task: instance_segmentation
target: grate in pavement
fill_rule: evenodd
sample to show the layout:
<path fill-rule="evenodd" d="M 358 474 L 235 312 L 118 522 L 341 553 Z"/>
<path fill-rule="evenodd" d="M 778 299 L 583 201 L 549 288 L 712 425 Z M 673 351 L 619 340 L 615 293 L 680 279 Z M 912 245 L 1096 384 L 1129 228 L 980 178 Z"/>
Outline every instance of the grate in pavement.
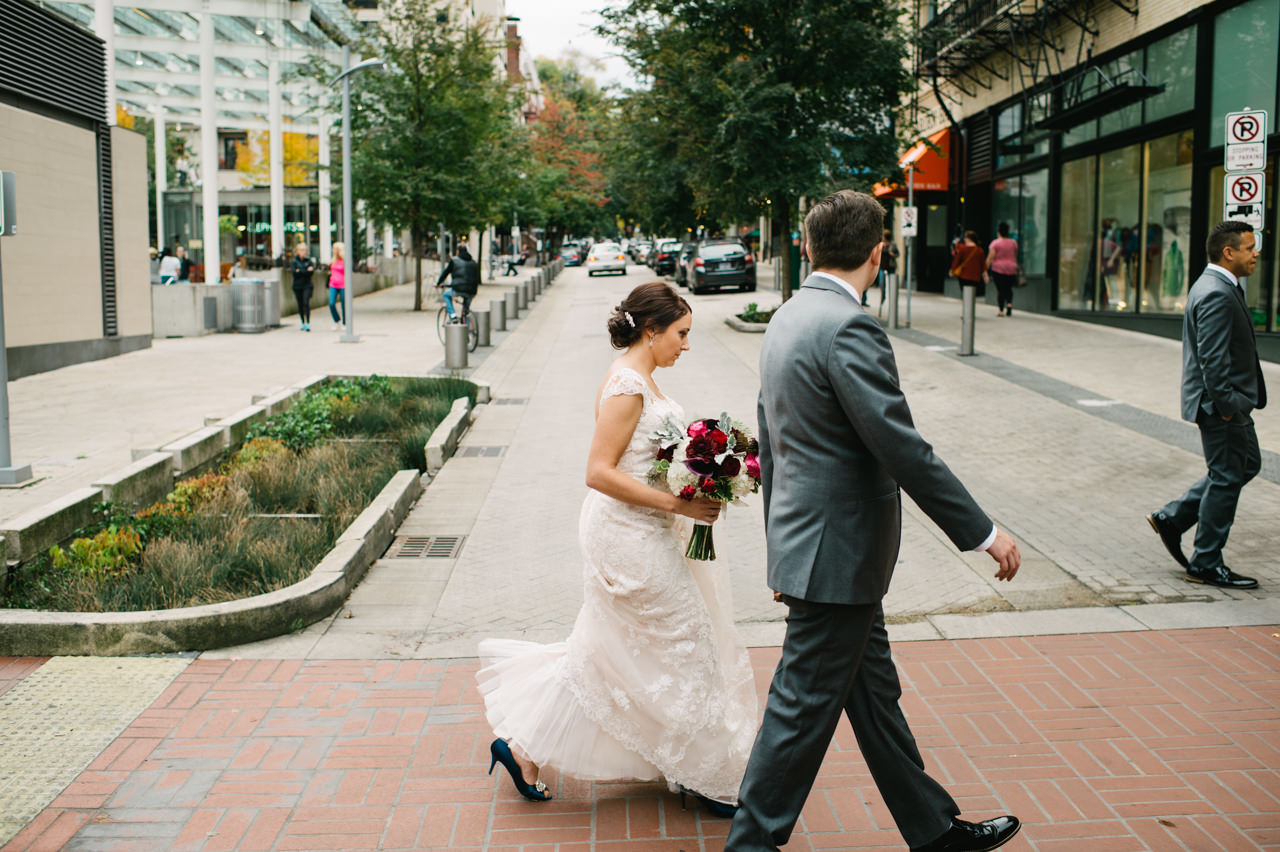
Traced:
<path fill-rule="evenodd" d="M 465 540 L 465 536 L 401 536 L 394 539 L 384 558 L 437 558 L 452 559 L 457 557 Z"/>
<path fill-rule="evenodd" d="M 490 404 L 495 405 L 524 405 L 528 403 L 528 398 L 506 397 L 496 397 L 491 400 Z"/>
<path fill-rule="evenodd" d="M 501 457 L 505 454 L 506 446 L 467 446 L 459 448 L 455 454 L 456 458 L 496 458 Z"/>

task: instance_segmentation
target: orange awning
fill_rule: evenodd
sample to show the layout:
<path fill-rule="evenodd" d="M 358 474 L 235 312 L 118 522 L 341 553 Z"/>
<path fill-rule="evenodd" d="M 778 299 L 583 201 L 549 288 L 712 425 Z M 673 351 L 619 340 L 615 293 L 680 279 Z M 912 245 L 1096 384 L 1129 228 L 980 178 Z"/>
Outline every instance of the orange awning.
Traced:
<path fill-rule="evenodd" d="M 950 128 L 944 128 L 929 136 L 927 140 L 918 141 L 900 157 L 899 164 L 905 171 L 901 183 L 876 183 L 873 193 L 878 197 L 905 197 L 907 181 L 906 169 L 914 169 L 914 190 L 919 191 L 947 190 L 949 186 L 950 160 Z"/>

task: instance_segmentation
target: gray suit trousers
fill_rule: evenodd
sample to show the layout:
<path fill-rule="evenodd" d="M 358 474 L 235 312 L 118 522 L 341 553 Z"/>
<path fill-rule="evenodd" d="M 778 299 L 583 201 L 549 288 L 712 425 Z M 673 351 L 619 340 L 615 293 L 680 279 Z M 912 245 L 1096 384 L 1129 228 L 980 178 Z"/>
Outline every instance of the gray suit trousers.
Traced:
<path fill-rule="evenodd" d="M 1204 572 L 1215 570 L 1224 564 L 1222 554 L 1233 523 L 1241 490 L 1260 471 L 1261 457 L 1254 424 L 1248 414 L 1238 414 L 1229 421 L 1223 421 L 1220 416 L 1202 411 L 1197 416 L 1208 474 L 1197 482 L 1181 497 L 1166 505 L 1162 510 L 1180 533 L 1197 524 L 1193 553 L 1189 561 L 1193 570 Z"/>
<path fill-rule="evenodd" d="M 848 716 L 867 766 L 906 843 L 915 848 L 942 836 L 959 810 L 951 796 L 924 771 L 922 758 L 898 703 L 902 690 L 891 654 L 881 604 L 845 605 L 812 603 L 785 597 L 789 612 L 781 660 L 775 673 L 763 718 L 739 794 L 740 807 L 729 834 L 725 852 L 775 850 L 788 841 L 819 770 L 842 711 Z"/>

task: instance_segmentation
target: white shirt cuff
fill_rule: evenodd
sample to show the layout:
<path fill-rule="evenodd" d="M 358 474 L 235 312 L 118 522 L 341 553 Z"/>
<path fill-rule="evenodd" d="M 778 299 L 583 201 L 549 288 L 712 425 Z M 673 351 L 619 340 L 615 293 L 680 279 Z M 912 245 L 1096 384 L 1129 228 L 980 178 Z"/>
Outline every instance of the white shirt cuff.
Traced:
<path fill-rule="evenodd" d="M 984 541 L 973 550 L 976 552 L 986 552 L 994 542 L 997 535 L 997 529 L 994 524 L 991 531 Z"/>

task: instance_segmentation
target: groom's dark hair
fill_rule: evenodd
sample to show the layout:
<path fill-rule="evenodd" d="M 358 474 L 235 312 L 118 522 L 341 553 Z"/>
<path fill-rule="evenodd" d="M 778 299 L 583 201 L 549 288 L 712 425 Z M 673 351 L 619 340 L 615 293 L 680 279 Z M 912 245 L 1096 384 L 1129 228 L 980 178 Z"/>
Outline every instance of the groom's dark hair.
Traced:
<path fill-rule="evenodd" d="M 873 196 L 850 190 L 841 190 L 822 199 L 810 210 L 805 219 L 806 243 L 813 268 L 856 269 L 866 263 L 872 251 L 882 240 L 885 215 L 884 207 Z"/>

